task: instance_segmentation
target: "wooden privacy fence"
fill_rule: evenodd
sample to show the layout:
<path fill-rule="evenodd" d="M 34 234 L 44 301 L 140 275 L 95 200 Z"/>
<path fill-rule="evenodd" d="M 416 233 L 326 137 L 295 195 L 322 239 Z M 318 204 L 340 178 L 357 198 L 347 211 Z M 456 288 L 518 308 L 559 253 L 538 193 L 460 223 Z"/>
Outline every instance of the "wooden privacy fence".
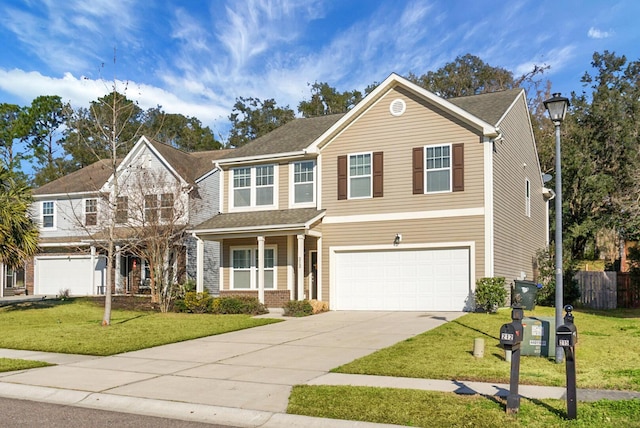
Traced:
<path fill-rule="evenodd" d="M 574 278 L 577 282 L 581 293 L 580 302 L 586 307 L 594 309 L 640 308 L 640 278 L 627 273 L 608 271 L 580 271 L 575 274 Z"/>
<path fill-rule="evenodd" d="M 596 309 L 614 309 L 618 307 L 617 288 L 617 272 L 589 271 L 580 271 L 575 274 L 574 279 L 578 282 L 581 294 L 580 301 L 585 307 Z"/>
<path fill-rule="evenodd" d="M 629 273 L 619 273 L 617 275 L 617 304 L 618 308 L 640 308 L 640 278 Z"/>

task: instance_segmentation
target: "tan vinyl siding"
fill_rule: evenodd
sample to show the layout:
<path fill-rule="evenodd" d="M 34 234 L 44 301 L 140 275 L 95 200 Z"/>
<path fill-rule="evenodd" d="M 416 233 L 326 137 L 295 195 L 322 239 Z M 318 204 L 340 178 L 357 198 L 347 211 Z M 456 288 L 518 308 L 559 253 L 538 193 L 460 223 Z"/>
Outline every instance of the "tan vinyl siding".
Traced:
<path fill-rule="evenodd" d="M 484 267 L 484 216 L 478 216 L 467 217 L 424 219 L 401 221 L 370 222 L 354 223 L 330 224 L 323 224 L 322 258 L 324 269 L 322 273 L 322 295 L 324 301 L 330 301 L 329 293 L 331 273 L 331 267 L 329 263 L 329 248 L 333 246 L 352 246 L 387 245 L 392 248 L 394 238 L 397 233 L 402 235 L 402 242 L 398 245 L 406 247 L 411 244 L 430 246 L 439 243 L 475 242 L 475 253 L 470 256 L 475 259 L 475 278 L 483 277 Z"/>
<path fill-rule="evenodd" d="M 338 216 L 364 213 L 368 214 L 407 212 L 483 207 L 483 147 L 480 134 L 446 112 L 437 108 L 401 89 L 394 89 L 385 95 L 343 132 L 322 149 L 322 207 L 327 210 L 328 216 Z M 464 192 L 414 195 L 412 191 L 412 148 L 428 145 L 451 144 L 464 143 Z M 384 197 L 355 200 L 337 200 L 337 156 L 363 152 L 384 152 Z M 392 116 L 389 111 L 390 102 L 399 98 L 406 102 L 406 111 L 401 117 Z"/>
<path fill-rule="evenodd" d="M 276 180 L 277 188 L 277 193 L 278 197 L 276 209 L 288 209 L 289 205 L 289 163 L 280 163 L 277 167 L 278 172 L 277 182 Z"/>
<path fill-rule="evenodd" d="M 521 272 L 525 272 L 527 279 L 533 279 L 533 259 L 537 250 L 543 248 L 546 244 L 548 231 L 546 229 L 546 203 L 543 198 L 541 177 L 535 145 L 528 123 L 529 119 L 525 102 L 522 96 L 499 125 L 505 139 L 496 143 L 493 157 L 494 171 L 494 276 L 505 276 L 508 282 L 521 276 Z M 527 177 L 531 184 L 531 217 L 525 216 L 525 181 Z"/>

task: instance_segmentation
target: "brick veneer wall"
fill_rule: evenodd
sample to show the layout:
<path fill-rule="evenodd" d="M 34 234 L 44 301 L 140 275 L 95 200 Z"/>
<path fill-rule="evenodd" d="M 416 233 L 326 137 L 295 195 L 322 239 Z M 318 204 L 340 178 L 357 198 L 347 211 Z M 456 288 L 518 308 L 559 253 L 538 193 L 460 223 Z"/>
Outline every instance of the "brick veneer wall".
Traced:
<path fill-rule="evenodd" d="M 265 290 L 265 306 L 269 308 L 282 308 L 287 302 L 291 300 L 289 290 Z M 220 290 L 220 297 L 239 296 L 249 296 L 258 298 L 258 290 Z"/>

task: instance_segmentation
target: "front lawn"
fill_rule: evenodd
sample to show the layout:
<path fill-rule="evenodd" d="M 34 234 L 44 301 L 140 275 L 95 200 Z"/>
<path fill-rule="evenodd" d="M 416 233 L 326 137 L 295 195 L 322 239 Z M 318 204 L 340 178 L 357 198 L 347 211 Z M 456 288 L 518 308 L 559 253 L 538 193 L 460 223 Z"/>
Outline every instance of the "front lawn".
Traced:
<path fill-rule="evenodd" d="M 334 372 L 421 378 L 468 380 L 509 383 L 510 364 L 504 360 L 504 352 L 499 346 L 498 334 L 501 325 L 511 321 L 509 309 L 502 309 L 496 314 L 471 313 L 434 329 L 335 369 Z M 640 332 L 640 310 L 593 311 L 574 310 L 575 324 L 578 330 L 578 343 L 576 351 L 577 384 L 579 388 L 614 389 L 640 391 Z M 551 359 L 540 357 L 525 356 L 521 358 L 520 384 L 563 386 L 565 382 L 565 364 L 557 364 Z M 472 354 L 474 338 L 485 338 L 485 358 L 475 358 Z M 538 307 L 535 311 L 525 311 L 525 317 L 534 316 L 553 317 L 553 308 Z"/>
<path fill-rule="evenodd" d="M 103 306 L 84 299 L 73 299 L 65 301 L 52 301 L 32 302 L 0 307 L 0 348 L 105 356 L 212 335 L 278 322 L 280 320 L 264 318 L 253 318 L 248 315 L 223 315 L 168 313 L 164 314 L 150 311 L 140 311 L 113 309 L 110 326 L 102 327 Z"/>

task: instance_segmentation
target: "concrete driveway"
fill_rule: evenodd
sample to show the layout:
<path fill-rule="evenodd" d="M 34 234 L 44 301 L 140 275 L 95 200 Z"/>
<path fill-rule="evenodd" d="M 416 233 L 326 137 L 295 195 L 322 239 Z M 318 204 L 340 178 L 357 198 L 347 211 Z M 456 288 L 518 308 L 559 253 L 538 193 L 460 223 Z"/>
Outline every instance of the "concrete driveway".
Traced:
<path fill-rule="evenodd" d="M 64 357 L 55 356 L 59 365 L 0 376 L 3 390 L 10 384 L 17 389 L 27 386 L 42 388 L 39 393 L 43 394 L 53 388 L 84 395 L 82 399 L 88 405 L 99 400 L 125 402 L 150 399 L 276 413 L 285 413 L 292 385 L 309 383 L 338 366 L 431 329 L 462 315 L 462 313 L 384 312 L 358 312 L 336 311 L 303 318 L 287 318 L 284 322 L 102 358 L 96 357 L 69 356 L 64 364 Z M 0 356 L 20 357 L 1 349 Z"/>

